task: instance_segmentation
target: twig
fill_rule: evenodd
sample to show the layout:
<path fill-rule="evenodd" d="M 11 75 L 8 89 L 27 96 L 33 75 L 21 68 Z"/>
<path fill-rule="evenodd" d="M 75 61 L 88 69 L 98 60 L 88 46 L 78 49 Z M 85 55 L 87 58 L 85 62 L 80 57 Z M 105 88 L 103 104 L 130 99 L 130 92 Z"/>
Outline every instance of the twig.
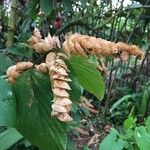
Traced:
<path fill-rule="evenodd" d="M 91 28 L 86 24 L 88 23 L 83 22 L 83 19 L 86 17 L 82 18 L 79 18 L 81 19 L 71 21 L 67 24 L 63 26 L 63 27 L 56 31 L 55 35 L 58 35 L 69 29 L 70 27 L 78 25 L 81 26 L 83 26 L 91 30 L 93 29 Z"/>

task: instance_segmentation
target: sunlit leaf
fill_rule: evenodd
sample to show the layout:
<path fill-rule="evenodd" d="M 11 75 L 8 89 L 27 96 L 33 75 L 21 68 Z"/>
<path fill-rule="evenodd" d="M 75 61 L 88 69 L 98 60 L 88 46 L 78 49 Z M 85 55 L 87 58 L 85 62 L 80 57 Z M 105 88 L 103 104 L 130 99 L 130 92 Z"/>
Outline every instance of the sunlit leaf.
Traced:
<path fill-rule="evenodd" d="M 110 134 L 106 136 L 106 137 L 102 142 L 100 145 L 99 150 L 123 150 L 123 149 L 128 147 L 129 146 L 127 142 L 128 141 L 123 140 L 118 137 L 118 132 L 114 129 L 112 130 L 111 130 Z"/>
<path fill-rule="evenodd" d="M 11 147 L 11 146 L 17 142 L 24 137 L 22 137 L 22 136 L 16 129 L 12 128 L 9 128 L 1 133 L 0 134 L 0 147 L 1 145 L 0 149 L 2 150 L 6 150 Z"/>
<path fill-rule="evenodd" d="M 147 132 L 145 127 L 143 126 L 139 126 L 141 127 L 136 127 L 135 132 L 135 137 L 137 144 L 140 149 L 141 150 L 150 150 L 150 134 Z"/>
<path fill-rule="evenodd" d="M 105 88 L 103 79 L 100 73 L 93 64 L 89 63 L 87 59 L 83 57 L 79 56 L 75 56 L 71 57 L 70 61 L 69 61 L 73 70 L 74 71 L 79 82 L 81 84 L 84 89 L 88 91 L 94 95 L 99 99 L 101 100 L 103 98 L 104 94 L 104 92 Z"/>

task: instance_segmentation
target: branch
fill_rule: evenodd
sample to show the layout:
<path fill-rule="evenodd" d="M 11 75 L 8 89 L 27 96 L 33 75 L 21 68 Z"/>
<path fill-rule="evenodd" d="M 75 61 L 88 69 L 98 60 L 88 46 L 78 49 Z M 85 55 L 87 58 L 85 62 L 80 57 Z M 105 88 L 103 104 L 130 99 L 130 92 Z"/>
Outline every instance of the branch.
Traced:
<path fill-rule="evenodd" d="M 63 26 L 63 27 L 56 31 L 55 35 L 58 35 L 64 32 L 70 28 L 70 27 L 75 26 L 77 25 L 86 27 L 87 29 L 92 30 L 92 28 L 91 28 L 86 24 L 88 23 L 83 22 L 83 18 L 80 19 L 71 21 L 67 24 Z"/>
<path fill-rule="evenodd" d="M 12 0 L 11 3 L 11 8 L 10 15 L 8 23 L 8 28 L 7 43 L 7 48 L 11 47 L 13 45 L 14 41 L 14 35 L 16 23 L 15 25 L 16 21 L 17 15 L 17 0 Z"/>

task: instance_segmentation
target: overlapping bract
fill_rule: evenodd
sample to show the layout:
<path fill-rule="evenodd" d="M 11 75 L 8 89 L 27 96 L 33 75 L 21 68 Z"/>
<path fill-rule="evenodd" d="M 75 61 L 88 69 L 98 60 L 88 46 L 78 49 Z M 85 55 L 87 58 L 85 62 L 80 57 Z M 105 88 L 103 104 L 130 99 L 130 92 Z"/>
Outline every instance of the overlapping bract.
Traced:
<path fill-rule="evenodd" d="M 19 77 L 21 73 L 27 70 L 32 67 L 35 67 L 36 70 L 40 72 L 46 73 L 47 72 L 47 68 L 45 63 L 42 63 L 38 65 L 33 66 L 33 63 L 28 61 L 29 62 L 19 62 L 15 65 L 11 66 L 7 69 L 7 73 L 6 74 L 8 78 L 7 77 L 8 82 L 12 83 L 13 84 L 15 83 L 17 78 Z"/>
<path fill-rule="evenodd" d="M 11 66 L 7 69 L 7 73 L 6 74 L 8 78 L 7 80 L 11 83 L 15 83 L 17 78 L 19 77 L 22 72 L 32 67 L 33 65 L 33 63 L 29 62 L 19 62 L 15 65 Z"/>
<path fill-rule="evenodd" d="M 69 113 L 71 109 L 71 105 L 72 103 L 70 99 L 69 98 L 69 92 L 68 94 L 67 90 L 71 90 L 71 89 L 68 83 L 69 82 L 71 81 L 68 75 L 69 70 L 68 70 L 66 65 L 64 61 L 63 62 L 64 57 L 67 57 L 62 53 L 60 53 L 56 54 L 52 52 L 51 52 L 47 55 L 46 60 L 46 64 L 49 71 L 50 78 L 51 80 L 54 97 L 54 102 L 52 105 L 52 116 L 55 116 L 60 120 L 64 122 L 67 122 L 72 120 L 72 119 L 69 114 Z"/>
<path fill-rule="evenodd" d="M 33 34 L 29 40 L 28 39 L 28 43 L 36 52 L 41 53 L 48 52 L 53 49 L 56 48 L 60 48 L 61 46 L 60 47 L 60 42 L 57 36 L 53 36 L 53 38 L 49 33 L 48 36 L 43 39 L 42 40 L 42 36 L 40 32 L 36 27 L 33 32 Z"/>
<path fill-rule="evenodd" d="M 70 34 L 66 35 L 66 39 L 64 43 L 63 42 L 63 47 L 66 52 L 66 53 L 69 57 L 72 54 L 76 54 L 84 56 L 86 56 L 89 54 L 94 54 L 98 57 L 113 56 L 120 56 L 123 61 L 125 61 L 128 59 L 129 55 L 133 55 L 137 57 L 139 59 L 141 59 L 143 55 L 143 53 L 137 46 L 133 45 L 129 45 L 122 42 L 118 42 L 118 43 L 108 41 L 101 38 L 97 38 L 92 36 L 85 35 L 81 35 L 77 33 L 73 34 Z"/>

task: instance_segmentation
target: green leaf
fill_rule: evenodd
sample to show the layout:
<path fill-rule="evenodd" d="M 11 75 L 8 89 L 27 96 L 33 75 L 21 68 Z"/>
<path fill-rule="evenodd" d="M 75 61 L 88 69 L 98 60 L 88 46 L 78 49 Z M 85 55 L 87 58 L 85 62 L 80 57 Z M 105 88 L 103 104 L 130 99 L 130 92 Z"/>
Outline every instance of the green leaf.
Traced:
<path fill-rule="evenodd" d="M 32 18 L 34 21 L 36 18 L 38 13 L 36 12 L 38 12 L 37 5 L 39 2 L 39 0 L 29 0 L 28 2 L 27 0 L 26 6 L 23 12 L 24 16 L 24 17 L 28 18 Z"/>
<path fill-rule="evenodd" d="M 80 99 L 81 95 L 81 87 L 76 78 L 75 79 L 75 75 L 74 77 L 70 72 L 69 76 L 72 81 L 72 82 L 69 83 L 71 90 L 69 91 L 68 92 L 70 96 L 70 99 L 74 102 L 78 101 Z"/>
<path fill-rule="evenodd" d="M 67 64 L 67 68 L 70 70 L 69 74 L 69 78 L 73 81 L 69 82 L 69 84 L 71 88 L 71 89 L 72 90 L 68 91 L 70 95 L 70 99 L 74 102 L 78 101 L 80 98 L 82 94 L 81 90 L 82 92 L 81 86 L 78 81 L 75 74 L 73 69 L 69 62 L 69 61 L 66 60 L 65 63 Z"/>
<path fill-rule="evenodd" d="M 150 150 L 150 134 L 147 132 L 145 127 L 143 126 L 139 126 L 141 127 L 136 127 L 135 132 L 135 137 L 137 144 L 140 149 L 141 150 Z"/>
<path fill-rule="evenodd" d="M 86 8 L 86 4 L 87 0 L 80 0 L 81 4 L 84 9 Z"/>
<path fill-rule="evenodd" d="M 70 150 L 71 147 L 71 150 L 77 150 L 77 149 L 74 142 L 72 140 L 68 135 L 67 141 L 67 145 L 66 150 Z"/>
<path fill-rule="evenodd" d="M 134 126 L 137 119 L 135 117 L 135 120 L 132 116 L 128 118 L 124 121 L 124 126 L 126 130 L 127 128 L 127 130 L 133 127 Z"/>
<path fill-rule="evenodd" d="M 25 72 L 19 77 L 15 86 L 15 92 L 18 103 L 18 122 L 17 127 L 18 131 L 34 145 L 38 146 L 41 150 L 50 150 L 48 149 L 57 150 L 65 150 L 66 148 L 67 137 L 66 134 L 66 123 L 61 122 L 54 117 L 51 117 L 51 106 L 53 98 L 53 95 L 49 80 L 49 79 L 50 78 L 45 75 L 35 71 L 31 70 Z"/>
<path fill-rule="evenodd" d="M 66 11 L 68 11 L 72 12 L 73 10 L 72 6 L 73 2 L 70 0 L 63 0 L 63 6 L 64 6 Z"/>
<path fill-rule="evenodd" d="M 144 116 L 146 112 L 147 107 L 149 98 L 149 92 L 147 88 L 146 88 L 143 93 L 142 99 L 141 108 L 140 108 L 142 116 L 144 117 Z"/>
<path fill-rule="evenodd" d="M 27 18 L 27 20 L 26 18 L 22 24 L 21 29 L 22 33 L 26 33 L 30 28 L 30 23 L 31 25 L 32 19 L 31 18 Z"/>
<path fill-rule="evenodd" d="M 9 49 L 8 50 L 9 53 L 19 56 L 28 58 L 32 59 L 33 51 L 31 48 L 30 49 L 28 45 L 19 43 L 20 44 L 15 44 L 14 47 L 13 47 Z"/>
<path fill-rule="evenodd" d="M 7 69 L 12 63 L 11 59 L 7 56 L 3 54 L 0 54 L 0 75 L 3 75 L 6 71 Z"/>
<path fill-rule="evenodd" d="M 16 121 L 16 102 L 11 85 L 5 80 L 4 79 L 0 79 L 0 126 L 10 126 L 15 127 Z"/>
<path fill-rule="evenodd" d="M 104 139 L 100 145 L 99 150 L 123 150 L 124 148 L 128 148 L 129 145 L 128 145 L 127 141 L 125 141 L 119 138 L 118 135 L 119 134 L 117 130 L 113 129 L 112 129 L 109 135 L 107 135 L 105 139 Z"/>
<path fill-rule="evenodd" d="M 8 129 L 1 133 L 0 134 L 0 147 L 1 145 L 0 149 L 2 150 L 5 150 L 9 148 L 21 139 L 24 138 L 22 136 L 16 129 L 12 128 L 8 128 Z"/>
<path fill-rule="evenodd" d="M 110 108 L 110 112 L 111 112 L 115 109 L 123 102 L 129 99 L 129 98 L 133 98 L 132 99 L 136 96 L 138 95 L 136 94 L 132 94 L 134 95 L 126 95 L 119 99 L 118 101 L 114 103 L 112 107 Z"/>
<path fill-rule="evenodd" d="M 87 59 L 83 57 L 79 56 L 72 56 L 70 60 L 71 67 L 73 68 L 73 72 L 74 71 L 79 82 L 84 89 L 88 91 L 94 95 L 99 99 L 101 100 L 103 98 L 104 94 L 104 92 L 105 88 L 103 79 L 100 73 L 93 64 L 89 63 Z"/>
<path fill-rule="evenodd" d="M 44 15 L 48 15 L 47 16 L 51 14 L 53 10 L 53 0 L 40 0 L 40 2 L 41 10 L 46 14 Z"/>
<path fill-rule="evenodd" d="M 150 134 L 150 115 L 145 122 L 146 127 L 149 134 Z"/>

